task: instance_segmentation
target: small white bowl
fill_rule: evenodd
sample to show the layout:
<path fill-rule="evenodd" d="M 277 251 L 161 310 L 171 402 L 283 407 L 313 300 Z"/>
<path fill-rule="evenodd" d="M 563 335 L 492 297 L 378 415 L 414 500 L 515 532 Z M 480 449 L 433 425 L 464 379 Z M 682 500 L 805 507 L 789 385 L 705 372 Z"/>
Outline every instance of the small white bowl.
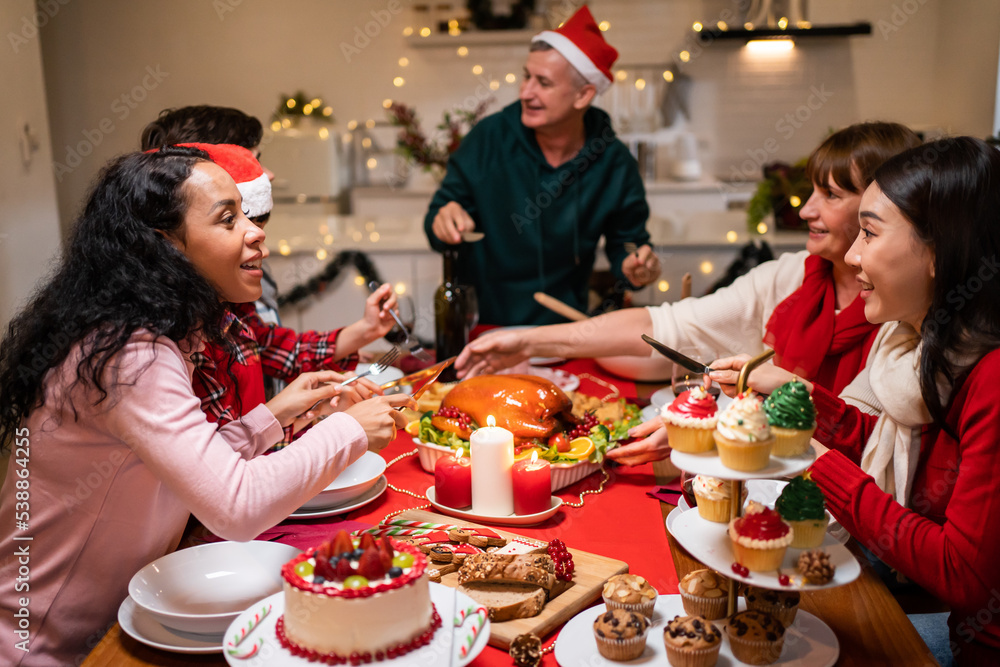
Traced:
<path fill-rule="evenodd" d="M 589 461 L 581 461 L 573 464 L 566 463 L 552 464 L 550 468 L 551 472 L 551 487 L 554 492 L 578 481 L 600 469 L 600 465 Z M 437 460 L 443 456 L 452 454 L 454 450 L 446 447 L 424 442 L 414 437 L 413 442 L 417 445 L 419 458 L 421 466 L 425 471 L 433 473 Z"/>
<path fill-rule="evenodd" d="M 347 502 L 361 495 L 373 487 L 386 469 L 386 462 L 379 454 L 367 451 L 357 460 L 349 466 L 332 482 L 322 491 L 301 506 L 301 510 L 309 510 L 333 507 Z"/>
<path fill-rule="evenodd" d="M 281 566 L 301 552 L 297 548 L 276 542 L 253 541 L 210 543 L 180 550 L 166 555 L 141 568 L 128 583 L 129 594 L 136 604 L 162 625 L 177 630 L 200 634 L 222 634 L 237 616 L 255 602 L 282 589 Z"/>
<path fill-rule="evenodd" d="M 654 357 L 648 356 L 631 356 L 624 355 L 595 358 L 597 365 L 607 372 L 622 378 L 644 382 L 669 382 L 672 378 L 673 362 L 661 356 Z"/>

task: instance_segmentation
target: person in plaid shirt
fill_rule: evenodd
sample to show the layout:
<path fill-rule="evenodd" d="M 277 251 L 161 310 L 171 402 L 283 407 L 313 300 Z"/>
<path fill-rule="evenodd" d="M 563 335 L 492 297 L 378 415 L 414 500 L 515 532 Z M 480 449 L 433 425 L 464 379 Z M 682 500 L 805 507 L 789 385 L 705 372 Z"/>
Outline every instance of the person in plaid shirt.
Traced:
<path fill-rule="evenodd" d="M 366 301 L 363 317 L 352 325 L 331 331 L 298 333 L 279 324 L 275 298 L 265 303 L 233 304 L 223 326 L 234 334 L 237 344 L 234 363 L 230 364 L 229 352 L 211 345 L 193 358 L 196 364 L 192 384 L 208 418 L 221 425 L 233 420 L 275 395 L 286 384 L 305 371 L 352 369 L 357 361 L 356 350 L 384 336 L 394 324 L 388 312 L 396 303 L 396 296 L 387 283 L 371 294 Z M 179 143 L 232 144 L 247 149 L 249 155 L 217 163 L 233 176 L 242 195 L 244 213 L 262 229 L 268 221 L 272 206 L 270 181 L 274 175 L 258 163 L 262 126 L 258 120 L 235 109 L 206 106 L 198 106 L 165 111 L 142 132 L 142 149 L 148 150 Z M 277 450 L 289 443 L 297 426 L 289 426 Z M 374 386 L 367 383 L 360 390 L 363 396 L 371 395 Z M 263 284 L 275 284 L 265 269 Z M 296 424 L 309 422 L 309 414 Z"/>

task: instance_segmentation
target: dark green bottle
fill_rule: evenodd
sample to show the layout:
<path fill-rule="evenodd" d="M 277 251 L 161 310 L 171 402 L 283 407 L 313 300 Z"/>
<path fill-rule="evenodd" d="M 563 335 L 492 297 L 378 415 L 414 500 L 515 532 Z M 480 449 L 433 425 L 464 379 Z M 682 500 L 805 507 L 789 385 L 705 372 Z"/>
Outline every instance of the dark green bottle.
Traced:
<path fill-rule="evenodd" d="M 443 281 L 436 291 L 434 299 L 435 323 L 435 345 L 436 359 L 440 361 L 458 355 L 468 342 L 473 318 L 468 310 L 473 301 L 468 297 L 473 288 L 459 284 L 457 274 L 458 248 L 448 247 L 443 252 Z M 453 367 L 449 367 L 440 377 L 440 381 L 454 381 L 456 377 Z"/>

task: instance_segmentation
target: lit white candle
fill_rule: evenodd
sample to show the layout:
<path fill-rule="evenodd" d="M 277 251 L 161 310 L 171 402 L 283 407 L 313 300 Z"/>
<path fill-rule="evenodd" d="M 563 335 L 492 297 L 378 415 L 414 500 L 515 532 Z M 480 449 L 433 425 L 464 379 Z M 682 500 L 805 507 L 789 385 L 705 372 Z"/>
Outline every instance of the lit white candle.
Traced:
<path fill-rule="evenodd" d="M 514 513 L 513 496 L 512 469 L 514 461 L 513 433 L 503 428 L 496 426 L 494 416 L 488 416 L 487 425 L 471 433 L 470 443 L 472 476 L 472 509 L 475 514 L 486 516 L 508 516 Z"/>

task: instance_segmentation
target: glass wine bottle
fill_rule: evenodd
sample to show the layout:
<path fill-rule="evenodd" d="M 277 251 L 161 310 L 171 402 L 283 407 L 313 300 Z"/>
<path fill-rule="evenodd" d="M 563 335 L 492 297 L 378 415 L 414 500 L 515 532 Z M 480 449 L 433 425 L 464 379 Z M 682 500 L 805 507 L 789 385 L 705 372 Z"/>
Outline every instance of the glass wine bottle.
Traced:
<path fill-rule="evenodd" d="M 441 361 L 459 354 L 468 342 L 473 319 L 468 309 L 475 306 L 473 287 L 458 284 L 457 269 L 458 248 L 448 247 L 443 252 L 443 281 L 436 291 L 434 299 L 435 317 L 435 349 L 437 361 Z M 454 381 L 456 377 L 453 367 L 449 367 L 441 376 L 441 381 Z"/>

